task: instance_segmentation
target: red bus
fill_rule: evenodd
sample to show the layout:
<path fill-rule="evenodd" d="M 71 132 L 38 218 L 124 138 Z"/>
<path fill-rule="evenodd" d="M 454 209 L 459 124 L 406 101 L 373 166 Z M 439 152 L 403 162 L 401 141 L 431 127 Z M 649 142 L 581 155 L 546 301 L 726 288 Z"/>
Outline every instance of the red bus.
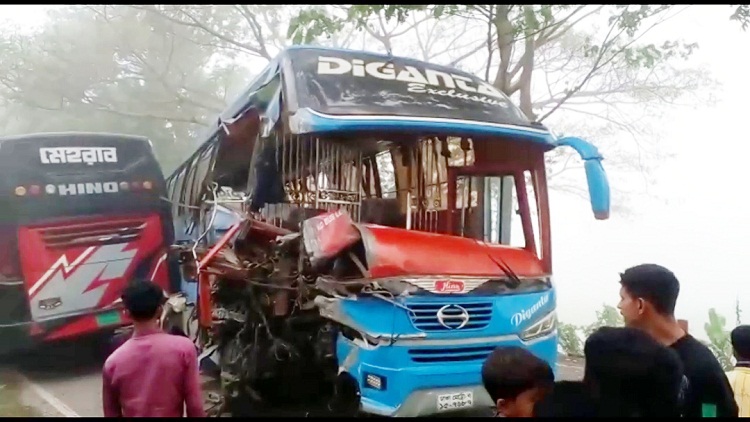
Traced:
<path fill-rule="evenodd" d="M 0 299 L 0 351 L 8 352 L 41 342 L 72 338 L 90 334 L 111 331 L 130 323 L 122 312 L 121 291 L 128 281 L 136 278 L 154 280 L 171 293 L 180 281 L 168 270 L 167 253 L 174 237 L 170 206 L 164 200 L 166 184 L 148 138 L 117 134 L 93 133 L 43 133 L 0 138 Z"/>

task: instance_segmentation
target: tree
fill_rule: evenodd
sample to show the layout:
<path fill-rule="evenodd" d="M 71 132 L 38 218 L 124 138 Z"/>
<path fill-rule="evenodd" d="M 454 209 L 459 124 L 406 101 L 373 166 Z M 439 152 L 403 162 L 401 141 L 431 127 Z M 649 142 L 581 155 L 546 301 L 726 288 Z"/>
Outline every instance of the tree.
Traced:
<path fill-rule="evenodd" d="M 736 8 L 734 12 L 730 18 L 735 21 L 739 22 L 741 25 L 743 30 L 746 30 L 750 24 L 750 5 L 731 5 Z"/>
<path fill-rule="evenodd" d="M 358 43 L 357 47 L 379 46 L 384 50 L 460 67 L 483 76 L 506 93 L 517 98 L 522 108 L 531 117 L 541 121 L 561 110 L 579 115 L 578 122 L 595 119 L 610 132 L 626 130 L 638 144 L 638 152 L 609 154 L 610 164 L 646 171 L 646 165 L 640 157 L 645 153 L 654 154 L 644 144 L 643 116 L 655 116 L 653 106 L 676 100 L 698 89 L 710 79 L 701 71 L 674 67 L 694 50 L 697 45 L 671 41 L 657 44 L 640 42 L 649 31 L 682 10 L 672 6 L 508 6 L 486 5 L 454 6 L 342 5 L 315 7 L 294 7 L 275 11 L 272 6 L 245 6 L 237 5 L 210 8 L 199 6 L 132 6 L 160 16 L 169 22 L 197 29 L 199 33 L 213 37 L 213 46 L 220 50 L 238 51 L 258 59 L 268 59 L 288 43 L 278 29 L 288 23 L 287 37 L 294 43 L 313 43 L 343 47 Z M 570 168 L 569 155 L 552 155 L 550 161 L 562 162 L 556 169 L 555 174 Z M 581 31 L 582 26 L 590 26 L 600 21 L 607 25 L 597 33 Z M 207 9 L 222 9 L 220 15 Z M 604 112 L 591 106 L 606 106 Z M 556 124 L 557 129 L 568 130 L 562 125 Z"/>
<path fill-rule="evenodd" d="M 713 84 L 703 70 L 686 68 L 683 64 L 698 45 L 673 40 L 645 42 L 651 30 L 683 10 L 682 6 L 623 5 L 619 6 L 567 5 L 456 5 L 386 6 L 356 5 L 351 6 L 324 6 L 302 10 L 290 23 L 288 36 L 296 43 L 320 42 L 342 31 L 358 30 L 375 46 L 394 54 L 415 55 L 422 59 L 458 67 L 479 75 L 514 99 L 530 119 L 540 121 L 551 120 L 551 127 L 561 133 L 573 133 L 594 139 L 606 152 L 609 166 L 647 176 L 653 162 L 663 157 L 651 143 L 656 139 L 647 122 L 655 122 L 664 104 L 674 103 Z M 580 184 L 558 176 L 582 165 L 568 150 L 560 149 L 547 154 L 551 170 L 551 188 L 585 197 Z M 629 134 L 633 142 L 626 146 L 620 139 L 614 140 L 614 133 Z"/>
<path fill-rule="evenodd" d="M 572 324 L 561 322 L 558 327 L 558 337 L 560 346 L 566 355 L 580 357 L 578 356 L 583 356 L 583 348 L 580 336 L 580 327 Z"/>
<path fill-rule="evenodd" d="M 227 5 L 223 6 L 139 5 L 133 6 L 69 6 L 55 13 L 40 33 L 1 36 L 0 85 L 7 89 L 0 96 L 28 111 L 54 110 L 54 114 L 42 113 L 51 127 L 65 127 L 64 122 L 54 123 L 69 116 L 84 128 L 117 127 L 152 136 L 160 152 L 176 162 L 179 154 L 193 149 L 179 147 L 201 131 L 267 60 L 291 42 L 313 41 L 324 45 L 370 49 L 372 45 L 479 73 L 514 97 L 529 115 L 540 121 L 564 111 L 567 117 L 577 113 L 580 121 L 600 120 L 601 124 L 590 128 L 591 134 L 608 133 L 624 127 L 636 137 L 643 133 L 643 125 L 622 117 L 632 112 L 634 100 L 638 102 L 637 110 L 646 114 L 645 104 L 673 101 L 697 90 L 706 79 L 703 73 L 674 66 L 694 49 L 695 45 L 672 42 L 656 45 L 638 42 L 649 29 L 680 10 L 674 7 L 574 6 L 499 6 L 495 5 L 445 6 L 347 6 L 307 7 Z M 642 168 L 635 154 L 643 154 L 643 139 L 639 139 L 638 153 L 622 154 L 622 166 Z M 552 155 L 550 159 L 557 164 L 552 174 L 573 167 L 565 165 L 570 155 Z M 33 125 L 17 118 L 13 130 L 24 130 Z M 598 32 L 580 30 L 594 26 L 600 20 L 608 27 Z M 567 131 L 564 123 L 575 119 L 568 118 L 552 126 Z M 614 154 L 608 153 L 609 165 L 618 164 Z M 605 106 L 606 111 L 597 111 L 592 105 Z"/>
<path fill-rule="evenodd" d="M 729 332 L 726 328 L 726 318 L 716 312 L 712 307 L 709 311 L 709 321 L 704 324 L 704 329 L 709 340 L 709 347 L 717 358 L 724 370 L 730 370 L 732 367 L 733 350 L 731 344 Z"/>
<path fill-rule="evenodd" d="M 619 311 L 613 306 L 606 304 L 602 304 L 602 308 L 598 311 L 596 311 L 596 318 L 593 323 L 584 328 L 584 333 L 586 337 L 590 336 L 593 332 L 602 327 L 620 327 L 624 326 L 624 321 Z"/>
<path fill-rule="evenodd" d="M 558 332 L 560 346 L 568 356 L 583 356 L 583 351 L 581 338 L 586 338 L 599 328 L 604 327 L 620 327 L 624 325 L 624 321 L 618 310 L 613 306 L 606 304 L 602 304 L 601 310 L 596 311 L 596 319 L 590 324 L 586 326 L 578 326 L 566 323 L 559 323 Z"/>
<path fill-rule="evenodd" d="M 0 130 L 6 134 L 45 130 L 80 130 L 121 132 L 144 135 L 152 139 L 163 168 L 168 173 L 194 150 L 195 144 L 224 108 L 287 42 L 284 33 L 289 18 L 299 7 L 275 6 L 183 6 L 136 5 L 132 6 L 68 6 L 49 12 L 49 23 L 36 32 L 15 31 L 11 27 L 0 31 L 0 48 L 4 49 L 0 62 L 0 106 L 8 113 L 0 123 Z M 345 47 L 352 38 L 332 38 L 331 45 Z"/>
<path fill-rule="evenodd" d="M 738 326 L 742 325 L 741 319 L 742 311 L 739 303 L 739 299 L 737 298 L 735 302 L 735 312 L 736 326 Z"/>
<path fill-rule="evenodd" d="M 352 26 L 370 35 L 387 51 L 395 54 L 396 38 L 400 36 L 416 36 L 411 31 L 422 25 L 435 26 L 447 21 L 464 30 L 455 37 L 465 38 L 475 30 L 485 28 L 483 37 L 463 51 L 456 52 L 451 60 L 439 60 L 457 66 L 475 54 L 484 54 L 483 68 L 486 79 L 509 96 L 517 95 L 520 107 L 531 120 L 543 121 L 561 107 L 575 99 L 594 99 L 599 101 L 620 96 L 643 99 L 649 96 L 661 100 L 679 97 L 682 90 L 695 82 L 694 78 L 682 72 L 674 72 L 668 67 L 674 60 L 688 57 L 698 45 L 674 41 L 665 42 L 661 45 L 639 43 L 640 39 L 652 29 L 681 11 L 670 6 L 588 6 L 554 5 L 542 6 L 520 5 L 465 5 L 385 6 L 356 5 L 304 9 L 291 21 L 288 34 L 295 43 L 312 43 Z M 551 67 L 568 64 L 563 80 L 548 84 L 548 97 L 535 101 L 532 80 L 536 71 L 550 73 Z M 583 32 L 580 25 L 594 23 L 606 13 L 608 25 L 601 34 Z M 436 58 L 428 49 L 423 49 L 425 59 Z M 394 28 L 387 28 L 386 23 L 396 21 Z M 663 81 L 664 76 L 679 77 Z M 407 22 L 407 17 L 416 16 L 412 21 Z M 469 27 L 461 22 L 472 22 Z"/>
<path fill-rule="evenodd" d="M 51 12 L 50 23 L 41 31 L 29 34 L 5 32 L 0 40 L 4 52 L 0 60 L 0 95 L 5 101 L 5 106 L 18 117 L 5 124 L 4 133 L 13 133 L 46 130 L 80 130 L 121 132 L 144 135 L 151 138 L 166 172 L 180 163 L 194 148 L 197 137 L 253 75 L 224 56 L 217 56 L 211 38 L 195 28 L 174 24 L 137 8 L 102 6 L 71 6 Z"/>

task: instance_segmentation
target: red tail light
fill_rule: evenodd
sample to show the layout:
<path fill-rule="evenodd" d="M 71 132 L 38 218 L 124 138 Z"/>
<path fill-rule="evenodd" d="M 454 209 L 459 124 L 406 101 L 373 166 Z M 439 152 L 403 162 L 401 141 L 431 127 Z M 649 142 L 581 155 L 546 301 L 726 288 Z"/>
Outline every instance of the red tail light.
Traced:
<path fill-rule="evenodd" d="M 154 185 L 153 182 L 149 181 L 144 181 L 142 182 L 132 182 L 130 185 L 132 190 L 141 190 L 139 189 L 149 190 L 153 189 Z"/>

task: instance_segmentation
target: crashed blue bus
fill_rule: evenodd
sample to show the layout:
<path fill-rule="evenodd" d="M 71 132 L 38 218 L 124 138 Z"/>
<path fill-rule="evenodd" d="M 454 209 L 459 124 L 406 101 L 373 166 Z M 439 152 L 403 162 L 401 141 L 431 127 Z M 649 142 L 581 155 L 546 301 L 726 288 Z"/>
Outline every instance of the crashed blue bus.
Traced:
<path fill-rule="evenodd" d="M 196 328 L 186 328 L 209 356 L 212 352 L 222 381 L 226 409 L 239 416 L 244 410 L 322 404 L 327 408 L 385 416 L 422 416 L 490 408 L 493 404 L 481 384 L 480 368 L 484 359 L 498 345 L 521 345 L 556 367 L 558 349 L 555 287 L 553 283 L 550 211 L 545 154 L 559 147 L 572 147 L 583 161 L 595 219 L 609 218 L 609 184 L 596 147 L 577 137 L 558 138 L 543 125 L 531 121 L 501 92 L 472 74 L 412 59 L 358 51 L 299 46 L 283 50 L 220 117 L 204 142 L 168 179 L 173 215 L 184 244 L 176 248 L 187 287 L 192 291 L 190 314 Z"/>

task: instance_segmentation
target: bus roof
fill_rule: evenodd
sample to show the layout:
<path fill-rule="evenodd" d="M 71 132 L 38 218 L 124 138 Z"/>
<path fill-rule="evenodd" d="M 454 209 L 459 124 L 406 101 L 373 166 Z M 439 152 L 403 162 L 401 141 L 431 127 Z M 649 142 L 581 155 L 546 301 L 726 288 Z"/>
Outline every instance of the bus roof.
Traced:
<path fill-rule="evenodd" d="M 140 142 L 151 145 L 151 141 L 147 138 L 142 136 L 123 134 L 100 132 L 79 132 L 72 131 L 68 132 L 44 132 L 0 137 L 0 148 L 7 143 L 19 144 L 26 143 L 36 143 L 42 141 L 47 145 L 51 146 L 57 143 L 68 145 L 71 139 L 76 139 L 77 143 L 83 144 L 90 143 L 98 143 L 104 141 L 109 143 L 114 142 L 125 142 L 129 143 Z"/>
<path fill-rule="evenodd" d="M 530 121 L 524 114 L 506 95 L 476 76 L 457 69 L 413 59 L 368 52 L 309 46 L 295 46 L 286 49 L 273 59 L 240 96 L 221 114 L 213 131 L 241 117 L 250 109 L 256 109 L 273 125 L 280 120 L 288 134 L 330 134 L 346 132 L 389 132 L 486 136 L 493 136 L 538 142 L 553 147 L 555 138 L 545 126 Z"/>

